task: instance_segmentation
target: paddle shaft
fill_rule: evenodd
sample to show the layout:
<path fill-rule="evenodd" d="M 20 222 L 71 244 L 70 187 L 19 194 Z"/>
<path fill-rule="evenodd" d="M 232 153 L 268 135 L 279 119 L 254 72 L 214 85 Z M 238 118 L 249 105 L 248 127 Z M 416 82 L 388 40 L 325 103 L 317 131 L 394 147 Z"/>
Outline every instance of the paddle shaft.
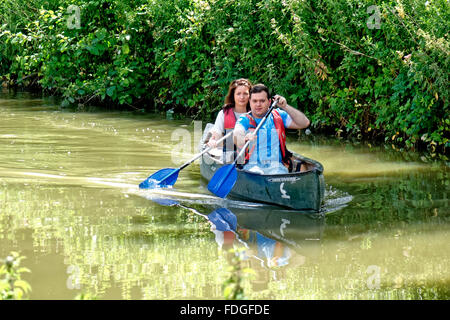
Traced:
<path fill-rule="evenodd" d="M 208 148 L 204 150 L 193 158 L 185 163 L 181 166 L 180 165 L 179 170 L 181 170 L 186 167 L 199 158 L 204 154 L 214 148 L 212 147 L 208 147 Z M 233 132 L 232 130 L 231 132 L 230 132 L 218 140 L 217 139 L 216 144 L 218 144 L 230 136 Z"/>
<path fill-rule="evenodd" d="M 272 111 L 278 102 L 278 100 L 275 100 L 272 104 L 264 117 L 261 121 L 256 128 L 253 133 L 253 135 L 257 135 L 256 134 L 260 128 L 265 122 Z M 234 164 L 236 164 L 238 160 L 243 154 L 248 146 L 250 144 L 251 140 L 248 140 L 237 156 L 234 162 Z"/>

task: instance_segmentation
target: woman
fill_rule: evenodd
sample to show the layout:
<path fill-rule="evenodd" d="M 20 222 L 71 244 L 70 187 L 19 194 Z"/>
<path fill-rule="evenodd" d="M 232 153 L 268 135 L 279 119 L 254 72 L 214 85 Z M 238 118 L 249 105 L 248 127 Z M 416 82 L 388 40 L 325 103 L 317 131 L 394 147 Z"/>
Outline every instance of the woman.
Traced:
<path fill-rule="evenodd" d="M 242 114 L 250 111 L 249 98 L 249 93 L 252 86 L 251 82 L 247 79 L 241 78 L 231 82 L 229 86 L 228 92 L 225 98 L 225 102 L 223 108 L 219 113 L 216 119 L 214 126 L 211 130 L 211 137 L 208 142 L 208 146 L 213 148 L 217 146 L 217 142 L 216 141 L 233 130 L 236 122 Z M 225 140 L 223 147 L 224 155 L 234 153 L 234 148 L 233 137 L 231 134 L 230 137 Z M 227 162 L 231 160 L 226 157 Z"/>

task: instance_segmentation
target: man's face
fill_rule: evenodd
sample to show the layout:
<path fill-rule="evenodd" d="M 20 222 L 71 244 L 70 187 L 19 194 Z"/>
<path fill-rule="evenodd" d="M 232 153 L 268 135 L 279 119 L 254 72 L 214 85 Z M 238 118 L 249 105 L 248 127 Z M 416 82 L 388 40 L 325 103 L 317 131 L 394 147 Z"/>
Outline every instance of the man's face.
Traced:
<path fill-rule="evenodd" d="M 250 105 L 252 113 L 256 118 L 263 118 L 267 112 L 270 106 L 270 101 L 268 98 L 267 94 L 264 90 L 263 92 L 257 93 L 253 93 L 250 98 Z"/>

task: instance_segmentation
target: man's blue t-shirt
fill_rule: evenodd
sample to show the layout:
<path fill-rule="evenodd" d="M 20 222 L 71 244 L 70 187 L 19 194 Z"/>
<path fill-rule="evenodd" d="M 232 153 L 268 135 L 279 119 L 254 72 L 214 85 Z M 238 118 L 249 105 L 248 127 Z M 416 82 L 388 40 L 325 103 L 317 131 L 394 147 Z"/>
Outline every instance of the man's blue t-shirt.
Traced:
<path fill-rule="evenodd" d="M 265 167 L 270 162 L 282 162 L 282 155 L 280 151 L 280 145 L 277 131 L 274 124 L 273 116 L 271 113 L 266 121 L 259 130 L 257 134 L 257 140 L 250 143 L 250 150 L 253 150 L 249 159 L 249 163 L 257 164 Z M 250 127 L 250 121 L 244 114 L 237 120 L 235 128 L 236 130 L 240 124 L 246 133 Z M 277 110 L 281 117 L 286 128 L 292 123 L 292 119 L 286 111 L 278 108 Z M 254 118 L 257 126 L 262 119 Z"/>

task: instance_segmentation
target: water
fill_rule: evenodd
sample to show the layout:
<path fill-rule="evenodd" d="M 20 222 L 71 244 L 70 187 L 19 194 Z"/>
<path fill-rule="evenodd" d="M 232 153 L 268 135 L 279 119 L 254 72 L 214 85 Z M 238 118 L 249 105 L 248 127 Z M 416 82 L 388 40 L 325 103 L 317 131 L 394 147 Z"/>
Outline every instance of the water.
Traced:
<path fill-rule="evenodd" d="M 13 96 L 3 93 L 0 97 L 0 257 L 4 258 L 13 250 L 27 257 L 21 264 L 32 271 L 22 277 L 32 286 L 31 299 L 72 299 L 80 293 L 88 293 L 101 299 L 223 299 L 222 284 L 229 278 L 228 267 L 231 261 L 227 250 L 233 246 L 244 248 L 241 265 L 254 271 L 242 278 L 246 298 L 255 299 L 448 299 L 450 283 L 450 253 L 449 168 L 443 163 L 426 162 L 417 155 L 394 152 L 375 147 L 360 146 L 333 140 L 315 141 L 314 133 L 302 142 L 288 141 L 292 150 L 321 162 L 325 168 L 326 200 L 322 213 L 311 215 L 259 204 L 218 198 L 208 192 L 197 163 L 182 170 L 173 189 L 139 190 L 138 184 L 161 168 L 176 167 L 192 157 L 197 151 L 194 127 L 187 121 L 167 121 L 164 117 L 138 115 L 128 112 L 64 112 L 49 99 L 36 98 L 28 94 Z"/>

